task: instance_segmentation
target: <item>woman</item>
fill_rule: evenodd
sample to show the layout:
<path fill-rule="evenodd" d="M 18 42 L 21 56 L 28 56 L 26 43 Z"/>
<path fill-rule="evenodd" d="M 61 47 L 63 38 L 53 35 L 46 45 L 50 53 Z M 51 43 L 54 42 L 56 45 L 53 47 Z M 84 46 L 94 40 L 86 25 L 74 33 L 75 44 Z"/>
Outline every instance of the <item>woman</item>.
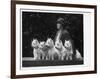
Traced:
<path fill-rule="evenodd" d="M 55 39 L 55 41 L 60 40 L 61 40 L 64 45 L 64 41 L 67 40 L 71 40 L 71 37 L 67 29 L 64 29 L 65 22 L 63 18 L 58 18 L 57 23 L 57 29 L 58 29 Z"/>
<path fill-rule="evenodd" d="M 57 28 L 58 30 L 55 38 L 55 42 L 58 41 L 62 41 L 63 45 L 64 45 L 66 39 L 66 41 L 70 41 L 72 46 L 73 55 L 73 57 L 75 53 L 73 41 L 70 35 L 70 34 L 67 29 L 64 29 L 65 26 L 66 28 L 65 24 L 65 20 L 62 18 L 58 18 L 57 23 Z"/>

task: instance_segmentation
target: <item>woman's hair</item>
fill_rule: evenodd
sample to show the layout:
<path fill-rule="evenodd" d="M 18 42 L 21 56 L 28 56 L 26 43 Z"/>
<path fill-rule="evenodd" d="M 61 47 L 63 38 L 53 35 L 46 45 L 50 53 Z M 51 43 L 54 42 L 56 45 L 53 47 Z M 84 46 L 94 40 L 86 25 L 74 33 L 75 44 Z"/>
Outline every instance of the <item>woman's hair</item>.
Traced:
<path fill-rule="evenodd" d="M 64 18 L 60 17 L 56 20 L 58 21 L 56 22 L 61 24 L 61 28 L 64 29 L 66 24 L 66 22 Z"/>
<path fill-rule="evenodd" d="M 57 19 L 57 23 L 59 23 L 63 25 L 64 25 L 64 18 L 61 17 Z"/>

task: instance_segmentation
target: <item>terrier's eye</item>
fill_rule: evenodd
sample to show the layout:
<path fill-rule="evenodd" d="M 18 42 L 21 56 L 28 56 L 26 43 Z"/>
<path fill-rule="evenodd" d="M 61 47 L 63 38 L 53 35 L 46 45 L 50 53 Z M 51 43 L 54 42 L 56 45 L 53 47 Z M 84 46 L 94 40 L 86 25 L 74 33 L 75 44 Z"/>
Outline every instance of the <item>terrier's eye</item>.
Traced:
<path fill-rule="evenodd" d="M 58 43 L 57 45 L 59 45 Z"/>

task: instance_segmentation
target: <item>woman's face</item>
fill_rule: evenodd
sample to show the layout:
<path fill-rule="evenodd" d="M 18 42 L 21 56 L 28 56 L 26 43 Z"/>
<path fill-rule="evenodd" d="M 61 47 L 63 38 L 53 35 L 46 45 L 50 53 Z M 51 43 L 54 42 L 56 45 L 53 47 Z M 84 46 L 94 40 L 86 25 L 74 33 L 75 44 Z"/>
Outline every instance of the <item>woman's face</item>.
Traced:
<path fill-rule="evenodd" d="M 60 29 L 61 28 L 61 24 L 59 23 L 57 23 L 57 29 Z"/>

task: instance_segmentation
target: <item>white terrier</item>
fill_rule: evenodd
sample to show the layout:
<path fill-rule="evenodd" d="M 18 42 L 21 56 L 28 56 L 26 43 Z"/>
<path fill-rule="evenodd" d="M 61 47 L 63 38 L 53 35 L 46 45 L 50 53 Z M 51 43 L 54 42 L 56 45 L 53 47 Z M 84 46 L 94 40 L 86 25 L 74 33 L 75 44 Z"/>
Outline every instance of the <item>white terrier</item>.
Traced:
<path fill-rule="evenodd" d="M 79 51 L 76 49 L 76 53 L 75 58 L 80 61 L 83 60 L 83 59 Z"/>
<path fill-rule="evenodd" d="M 45 49 L 45 42 L 43 40 L 41 43 L 40 41 L 39 47 L 41 54 L 41 58 L 44 59 L 45 59 L 47 51 Z"/>
<path fill-rule="evenodd" d="M 66 60 L 69 60 L 67 59 L 72 60 L 73 51 L 72 44 L 70 40 L 67 41 L 66 39 L 64 45 L 66 49 L 66 51 L 62 53 L 65 55 L 62 55 L 66 57 Z"/>
<path fill-rule="evenodd" d="M 37 39 L 33 39 L 32 43 L 32 47 L 35 48 L 33 50 L 34 60 L 36 60 L 40 59 L 40 52 L 38 47 L 39 45 L 39 43 Z"/>
<path fill-rule="evenodd" d="M 46 44 L 49 48 L 49 49 L 48 53 L 49 59 L 53 60 L 59 56 L 59 54 L 55 49 L 54 43 L 52 39 L 50 38 L 48 38 Z"/>
<path fill-rule="evenodd" d="M 61 40 L 56 40 L 55 45 L 55 50 L 58 54 L 58 59 L 63 60 L 62 55 L 62 51 L 64 50 L 63 45 Z"/>

